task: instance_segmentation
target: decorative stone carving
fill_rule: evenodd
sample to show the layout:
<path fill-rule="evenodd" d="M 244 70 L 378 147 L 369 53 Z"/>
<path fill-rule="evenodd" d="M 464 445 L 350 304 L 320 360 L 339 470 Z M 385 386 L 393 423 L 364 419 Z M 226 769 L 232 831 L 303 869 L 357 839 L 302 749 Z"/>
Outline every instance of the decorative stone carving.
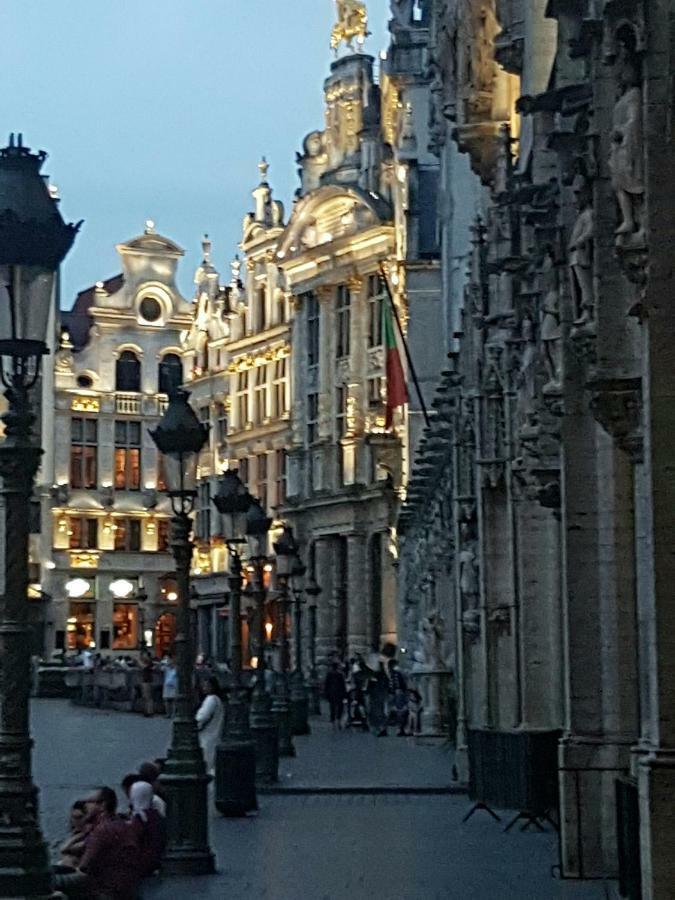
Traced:
<path fill-rule="evenodd" d="M 413 20 L 414 0 L 391 0 L 390 5 L 392 18 L 391 22 L 392 30 L 405 29 L 412 27 Z"/>
<path fill-rule="evenodd" d="M 626 452 L 634 462 L 640 462 L 643 457 L 641 379 L 597 378 L 588 384 L 591 395 L 591 409 L 597 421 L 615 440 L 618 446 Z"/>
<path fill-rule="evenodd" d="M 632 242 L 641 243 L 644 239 L 641 219 L 644 193 L 642 115 L 641 89 L 637 61 L 630 43 L 635 43 L 630 27 L 624 26 L 624 38 L 620 43 L 618 62 L 619 95 L 613 110 L 611 144 L 609 162 L 612 184 L 618 203 L 621 219 L 616 232 L 619 244 L 629 236 Z"/>
<path fill-rule="evenodd" d="M 445 634 L 444 622 L 435 610 L 426 615 L 421 621 L 417 636 L 418 640 L 418 649 L 416 655 L 417 661 L 428 671 L 438 671 L 446 668 L 442 650 Z"/>
<path fill-rule="evenodd" d="M 572 296 L 574 301 L 576 318 L 574 324 L 576 330 L 592 331 L 594 316 L 594 302 L 593 273 L 595 226 L 590 186 L 584 177 L 580 175 L 575 178 L 573 188 L 578 209 L 578 213 L 574 223 L 568 247 L 569 253 L 569 268 Z"/>
<path fill-rule="evenodd" d="M 552 246 L 548 245 L 545 250 L 541 271 L 542 299 L 540 338 L 544 348 L 544 358 L 548 376 L 548 383 L 543 387 L 543 392 L 555 391 L 559 390 L 561 377 L 562 348 L 561 343 L 562 338 L 560 321 L 559 290 L 559 281 L 557 269 Z"/>
<path fill-rule="evenodd" d="M 350 50 L 354 50 L 353 42 L 356 38 L 359 47 L 363 44 L 368 33 L 367 9 L 364 3 L 359 0 L 336 0 L 338 21 L 333 28 L 331 35 L 331 47 L 336 53 L 341 43 L 345 43 Z"/>

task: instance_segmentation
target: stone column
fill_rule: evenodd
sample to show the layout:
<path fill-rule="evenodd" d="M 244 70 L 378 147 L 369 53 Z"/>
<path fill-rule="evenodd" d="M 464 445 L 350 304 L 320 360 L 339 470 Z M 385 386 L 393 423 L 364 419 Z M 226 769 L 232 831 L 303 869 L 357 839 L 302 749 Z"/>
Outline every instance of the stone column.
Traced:
<path fill-rule="evenodd" d="M 322 592 L 317 598 L 317 628 L 316 651 L 318 665 L 325 665 L 330 653 L 335 650 L 335 642 L 334 575 L 333 542 L 328 538 L 322 538 L 315 541 L 314 547 L 315 559 L 315 577 Z"/>
<path fill-rule="evenodd" d="M 368 606 L 367 595 L 369 579 L 366 550 L 366 537 L 363 533 L 358 532 L 347 535 L 347 566 L 348 570 L 347 591 L 348 617 L 348 646 L 349 654 L 361 653 L 365 655 L 368 651 L 367 628 L 367 616 Z"/>

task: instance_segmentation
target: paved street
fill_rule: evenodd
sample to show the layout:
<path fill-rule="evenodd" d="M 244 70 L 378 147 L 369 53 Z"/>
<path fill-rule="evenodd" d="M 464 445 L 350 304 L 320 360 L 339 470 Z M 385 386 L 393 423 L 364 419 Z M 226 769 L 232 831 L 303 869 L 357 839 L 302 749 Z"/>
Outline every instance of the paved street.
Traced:
<path fill-rule="evenodd" d="M 212 816 L 212 843 L 218 858 L 219 874 L 200 880 L 157 880 L 144 887 L 144 900 L 179 900 L 195 894 L 208 900 L 396 900 L 570 900 L 603 900 L 605 893 L 600 884 L 560 883 L 549 876 L 556 857 L 556 839 L 549 834 L 511 832 L 508 836 L 486 814 L 477 813 L 466 826 L 460 822 L 470 803 L 464 795 L 307 795 L 261 796 L 259 815 L 241 821 Z M 42 700 L 34 703 L 35 762 L 45 829 L 51 841 L 61 836 L 68 803 L 97 783 L 118 783 L 121 776 L 143 759 L 164 753 L 170 728 L 165 720 L 74 708 L 64 702 Z M 297 739 L 298 759 L 281 762 L 282 783 L 300 787 L 447 787 L 444 771 L 449 765 L 448 751 L 436 746 L 416 746 L 414 741 L 391 737 L 379 740 L 366 734 L 335 734 L 320 726 L 311 737 Z M 423 772 L 430 765 L 432 775 Z"/>

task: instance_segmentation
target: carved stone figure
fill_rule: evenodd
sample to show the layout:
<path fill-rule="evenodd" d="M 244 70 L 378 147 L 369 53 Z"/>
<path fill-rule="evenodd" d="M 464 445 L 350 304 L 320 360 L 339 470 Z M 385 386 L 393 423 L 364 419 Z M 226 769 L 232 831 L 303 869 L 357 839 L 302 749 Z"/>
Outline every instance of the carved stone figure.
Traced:
<path fill-rule="evenodd" d="M 545 360 L 549 376 L 549 386 L 560 384 L 561 366 L 561 335 L 559 297 L 559 285 L 558 274 L 552 249 L 549 245 L 546 250 L 541 269 L 541 276 L 543 295 L 541 314 L 541 340 L 544 346 Z"/>
<path fill-rule="evenodd" d="M 442 646 L 445 635 L 443 622 L 437 613 L 433 612 L 422 619 L 418 633 L 419 649 L 418 657 L 425 667 L 431 670 L 444 668 L 445 664 L 442 655 Z"/>
<path fill-rule="evenodd" d="M 392 24 L 397 27 L 408 28 L 412 25 L 413 12 L 414 8 L 414 0 L 391 0 L 391 4 Z"/>
<path fill-rule="evenodd" d="M 475 610 L 478 606 L 479 589 L 478 566 L 475 549 L 473 543 L 467 545 L 459 552 L 458 557 L 460 569 L 460 576 L 459 581 L 463 610 Z"/>
<path fill-rule="evenodd" d="M 578 214 L 573 227 L 569 245 L 569 266 L 572 294 L 575 304 L 576 315 L 575 326 L 580 327 L 593 321 L 594 307 L 593 280 L 593 265 L 595 228 L 590 189 L 584 177 L 578 175 L 574 182 L 573 189 L 577 204 Z"/>
<path fill-rule="evenodd" d="M 350 50 L 354 49 L 353 42 L 356 37 L 358 45 L 363 44 L 368 34 L 367 12 L 365 4 L 359 0 L 336 0 L 338 20 L 332 31 L 331 38 L 331 48 L 337 52 L 341 43 L 345 43 Z"/>
<path fill-rule="evenodd" d="M 613 110 L 613 126 L 609 162 L 612 183 L 617 199 L 622 219 L 616 231 L 616 235 L 628 235 L 640 231 L 639 210 L 644 192 L 642 116 L 642 99 L 637 70 L 628 50 L 624 45 L 621 54 L 619 75 L 620 93 Z"/>

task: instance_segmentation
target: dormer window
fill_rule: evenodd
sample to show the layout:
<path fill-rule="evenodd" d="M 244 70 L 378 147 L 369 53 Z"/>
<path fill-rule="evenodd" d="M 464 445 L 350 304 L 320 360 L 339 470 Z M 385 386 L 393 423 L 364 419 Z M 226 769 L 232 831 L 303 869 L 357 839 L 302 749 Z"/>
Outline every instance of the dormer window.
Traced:
<path fill-rule="evenodd" d="M 161 318 L 162 312 L 162 307 L 159 301 L 154 297 L 149 296 L 142 299 L 139 305 L 139 311 L 142 319 L 149 323 L 157 322 Z"/>
<path fill-rule="evenodd" d="M 139 392 L 141 379 L 141 365 L 139 359 L 133 351 L 129 350 L 125 350 L 120 355 L 116 363 L 116 390 L 127 392 Z"/>

